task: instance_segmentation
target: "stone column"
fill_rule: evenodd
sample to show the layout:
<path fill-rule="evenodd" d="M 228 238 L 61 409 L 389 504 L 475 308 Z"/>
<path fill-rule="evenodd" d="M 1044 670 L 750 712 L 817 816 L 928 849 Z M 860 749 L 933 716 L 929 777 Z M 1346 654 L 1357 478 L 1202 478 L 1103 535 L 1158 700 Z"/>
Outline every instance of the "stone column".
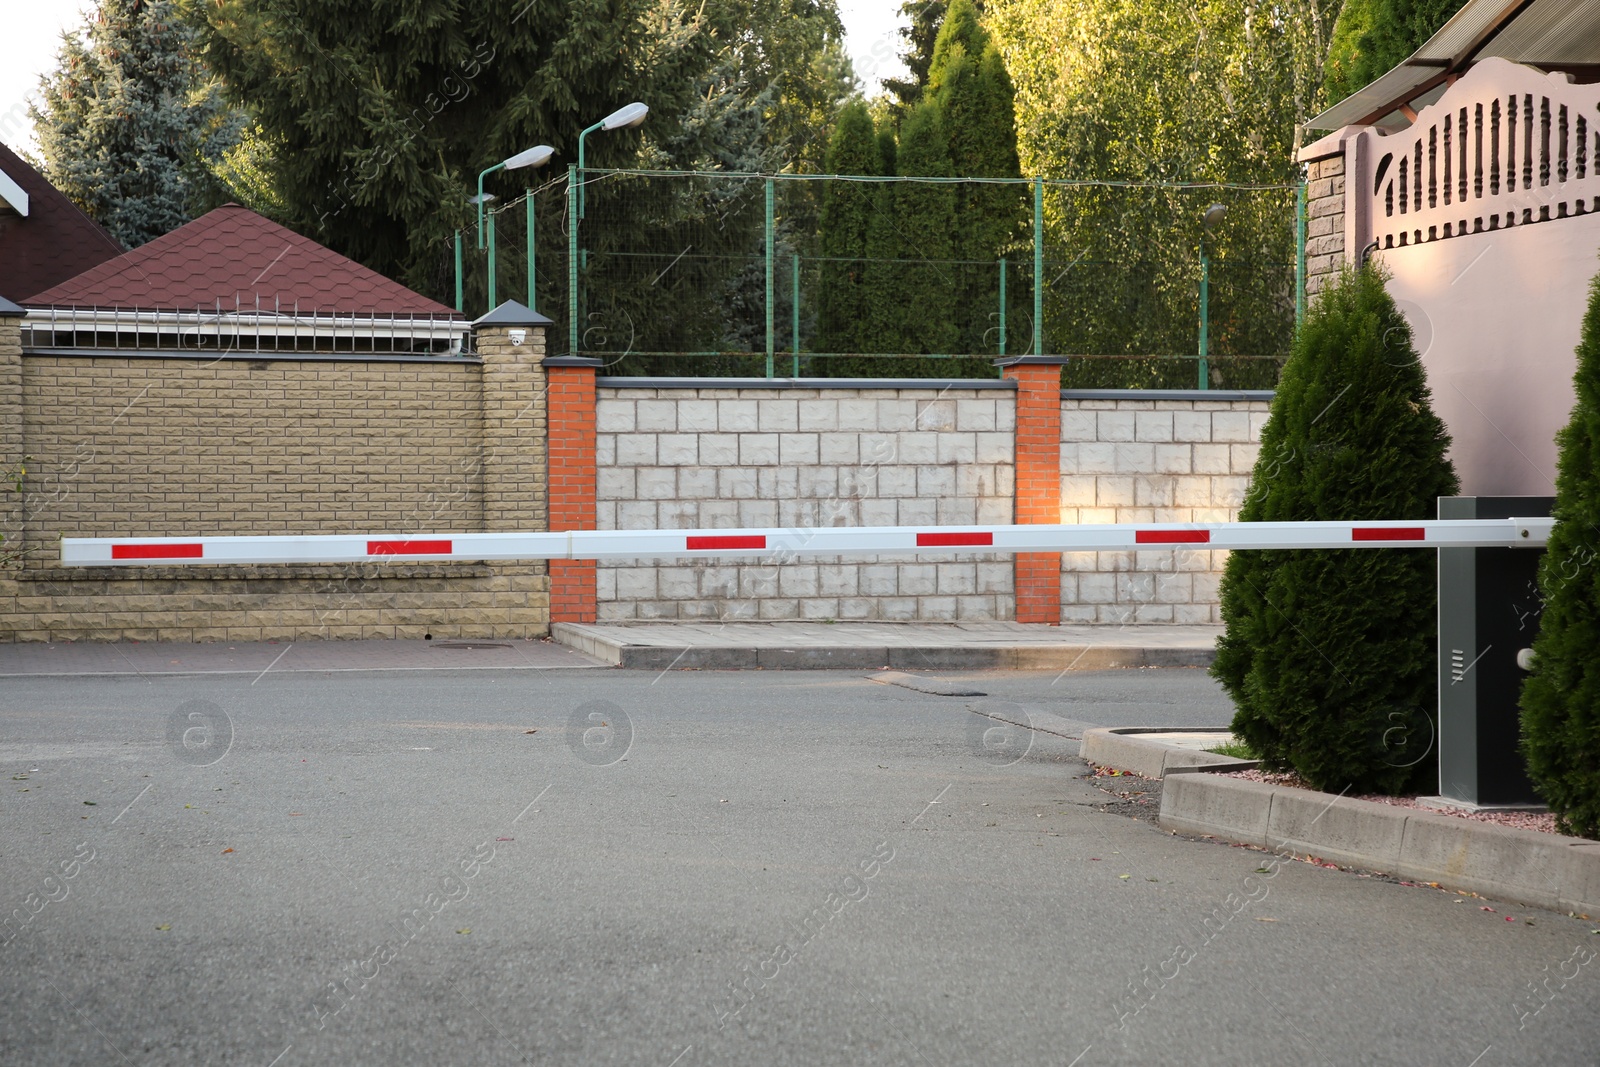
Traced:
<path fill-rule="evenodd" d="M 1000 361 L 1004 377 L 1017 382 L 1015 446 L 1015 523 L 1020 524 L 1060 524 L 1061 410 L 1060 367 L 1067 361 L 1065 356 L 1021 356 Z M 1061 617 L 1060 553 L 1018 553 L 1014 559 L 1015 618 L 1017 622 L 1059 625 Z"/>
<path fill-rule="evenodd" d="M 1347 259 L 1347 254 L 1360 251 L 1347 249 L 1346 158 L 1347 154 L 1346 131 L 1340 131 L 1301 150 L 1297 161 L 1306 164 L 1307 196 L 1307 271 L 1306 286 L 1308 299 L 1314 296 L 1337 275 Z"/>
<path fill-rule="evenodd" d="M 473 323 L 476 347 L 482 361 L 483 441 L 482 445 L 483 525 L 484 532 L 548 531 L 548 496 L 547 388 L 543 363 L 550 320 L 512 300 Z M 541 561 L 495 563 L 494 606 L 482 609 L 480 624 L 500 636 L 541 636 L 549 632 L 549 581 L 547 564 Z"/>
<path fill-rule="evenodd" d="M 23 428 L 21 323 L 26 310 L 0 296 L 0 477 L 11 478 L 22 467 L 25 446 Z M 22 548 L 23 522 L 23 494 L 14 492 L 11 484 L 0 484 L 0 535 L 5 538 L 0 544 L 0 555 L 7 555 Z"/>
<path fill-rule="evenodd" d="M 549 529 L 554 532 L 594 530 L 596 526 L 596 370 L 604 364 L 600 359 L 567 356 L 544 359 L 549 391 Z M 595 623 L 597 607 L 596 566 L 595 560 L 551 560 L 550 565 L 551 622 Z"/>

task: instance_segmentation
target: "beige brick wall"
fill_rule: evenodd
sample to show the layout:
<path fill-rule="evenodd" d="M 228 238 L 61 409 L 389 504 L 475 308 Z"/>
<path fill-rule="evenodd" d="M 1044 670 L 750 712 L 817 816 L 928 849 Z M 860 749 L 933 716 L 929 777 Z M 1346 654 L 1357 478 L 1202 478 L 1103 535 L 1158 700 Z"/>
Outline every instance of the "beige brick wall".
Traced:
<path fill-rule="evenodd" d="M 1142 523 L 1235 521 L 1255 462 L 1270 402 L 1245 396 L 1226 399 L 1063 398 L 1061 522 L 1068 523 Z M 1218 585 L 1226 551 L 1165 550 L 1136 552 L 1065 553 L 1062 557 L 1062 622 L 1120 624 L 1219 624 Z"/>
<path fill-rule="evenodd" d="M 24 564 L 0 574 L 0 638 L 35 640 L 86 639 L 260 640 L 321 637 L 536 636 L 548 631 L 548 582 L 543 564 L 394 566 L 63 568 L 56 562 L 59 536 L 448 531 L 543 527 L 542 372 L 536 360 L 503 374 L 498 351 L 478 360 L 287 360 L 82 357 L 17 353 L 0 319 L 0 388 L 9 373 L 18 387 L 3 390 L 0 437 L 5 459 L 30 456 L 23 494 L 6 494 L 5 536 L 25 549 Z M 524 425 L 538 447 L 506 444 Z"/>

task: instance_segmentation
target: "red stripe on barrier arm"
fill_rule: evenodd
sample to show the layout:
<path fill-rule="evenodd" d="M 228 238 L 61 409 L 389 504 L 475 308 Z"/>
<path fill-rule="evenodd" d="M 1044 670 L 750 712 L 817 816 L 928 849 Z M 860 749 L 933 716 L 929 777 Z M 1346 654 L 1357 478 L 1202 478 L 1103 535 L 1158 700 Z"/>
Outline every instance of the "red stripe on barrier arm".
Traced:
<path fill-rule="evenodd" d="M 686 551 L 700 551 L 738 549 L 765 549 L 767 538 L 763 535 L 747 535 L 743 536 L 703 536 L 687 538 Z"/>
<path fill-rule="evenodd" d="M 112 546 L 111 556 L 112 560 L 125 559 L 188 559 L 203 558 L 203 545 L 199 543 L 185 543 L 181 544 L 121 544 Z"/>
<path fill-rule="evenodd" d="M 1136 544 L 1167 544 L 1210 543 L 1210 530 L 1139 530 L 1135 532 Z"/>
<path fill-rule="evenodd" d="M 1352 531 L 1352 541 L 1425 541 L 1425 529 L 1420 527 L 1397 527 L 1395 528 L 1357 528 Z"/>
<path fill-rule="evenodd" d="M 962 533 L 917 533 L 916 544 L 920 547 L 953 546 L 993 546 L 993 536 L 992 532 Z"/>
<path fill-rule="evenodd" d="M 373 541 L 369 540 L 367 544 L 367 554 L 375 556 L 422 555 L 438 555 L 453 554 L 453 542 L 449 540 L 385 540 Z"/>

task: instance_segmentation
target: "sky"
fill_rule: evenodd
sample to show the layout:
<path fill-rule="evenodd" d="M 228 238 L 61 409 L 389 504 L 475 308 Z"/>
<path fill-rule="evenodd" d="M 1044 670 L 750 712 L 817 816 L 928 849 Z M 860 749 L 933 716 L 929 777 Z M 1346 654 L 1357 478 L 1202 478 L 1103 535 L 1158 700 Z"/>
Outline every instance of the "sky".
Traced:
<path fill-rule="evenodd" d="M 61 32 L 83 25 L 85 12 L 94 7 L 92 0 L 9 0 L 4 33 L 0 35 L 0 141 L 26 153 L 35 149 L 25 103 L 36 91 L 38 78 L 53 66 Z M 900 0 L 837 0 L 846 30 L 846 46 L 867 96 L 876 95 L 882 78 L 904 75 L 905 69 L 897 57 L 902 45 L 898 36 Z"/>

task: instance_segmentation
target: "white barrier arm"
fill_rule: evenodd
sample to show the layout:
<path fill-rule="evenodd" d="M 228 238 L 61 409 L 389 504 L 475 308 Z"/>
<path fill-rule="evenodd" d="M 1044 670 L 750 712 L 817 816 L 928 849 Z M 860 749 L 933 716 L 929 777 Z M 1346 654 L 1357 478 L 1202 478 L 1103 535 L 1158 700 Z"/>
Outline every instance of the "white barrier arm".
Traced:
<path fill-rule="evenodd" d="M 1336 522 L 1030 525 L 951 527 L 849 527 L 730 530 L 580 531 L 553 533 L 506 533 L 116 538 L 63 538 L 60 561 L 66 566 L 236 565 L 545 559 L 578 560 L 659 558 L 764 557 L 779 560 L 793 557 L 901 553 L 938 556 L 977 552 L 1001 553 L 1153 550 L 1495 547 L 1544 547 L 1554 522 L 1551 518 Z"/>

